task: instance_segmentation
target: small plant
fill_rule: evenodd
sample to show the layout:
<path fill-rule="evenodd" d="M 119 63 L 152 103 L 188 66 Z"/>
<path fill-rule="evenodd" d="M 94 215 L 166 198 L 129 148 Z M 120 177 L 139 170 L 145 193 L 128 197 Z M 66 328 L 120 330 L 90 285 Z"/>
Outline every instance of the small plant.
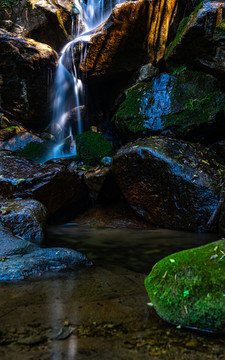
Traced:
<path fill-rule="evenodd" d="M 201 99 L 196 99 L 198 98 L 192 99 L 188 99 L 188 100 L 185 106 L 185 110 L 198 110 L 200 107 L 204 102 L 208 102 L 210 100 L 210 96 L 208 93 L 208 95 Z"/>
<path fill-rule="evenodd" d="M 179 75 L 183 72 L 187 70 L 187 69 L 186 65 L 183 65 L 183 66 L 173 69 L 173 75 Z"/>
<path fill-rule="evenodd" d="M 17 4 L 19 2 L 15 2 L 14 0 L 0 0 L 0 7 L 4 7 L 4 8 L 8 7 L 12 7 L 12 6 Z"/>

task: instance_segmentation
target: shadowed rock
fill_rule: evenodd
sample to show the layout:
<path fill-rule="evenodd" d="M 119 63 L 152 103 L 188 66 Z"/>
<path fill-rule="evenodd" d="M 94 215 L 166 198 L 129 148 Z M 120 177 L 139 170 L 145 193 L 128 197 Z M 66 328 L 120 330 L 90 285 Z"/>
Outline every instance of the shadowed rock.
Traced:
<path fill-rule="evenodd" d="M 219 200 L 220 189 L 218 185 L 221 179 L 218 173 L 218 166 L 203 147 L 176 140 L 160 138 L 155 139 L 151 138 L 131 143 L 119 150 L 113 161 L 113 170 L 114 174 L 122 193 L 134 210 L 148 221 L 158 226 L 163 227 L 193 231 L 207 231 L 207 224 L 217 205 Z"/>
<path fill-rule="evenodd" d="M 34 129 L 43 129 L 48 122 L 47 111 L 50 107 L 48 90 L 49 84 L 49 74 L 55 70 L 58 57 L 54 50 L 48 46 L 22 37 L 18 37 L 4 30 L 0 30 L 0 95 L 1 111 L 7 115 L 9 115 L 20 122 L 24 125 Z"/>

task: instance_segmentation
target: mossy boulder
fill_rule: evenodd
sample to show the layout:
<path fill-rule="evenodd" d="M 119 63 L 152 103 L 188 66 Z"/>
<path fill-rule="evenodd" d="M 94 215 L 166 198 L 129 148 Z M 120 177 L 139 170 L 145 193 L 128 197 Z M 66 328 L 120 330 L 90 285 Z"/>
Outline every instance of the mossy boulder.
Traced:
<path fill-rule="evenodd" d="M 108 141 L 107 141 L 105 137 L 99 133 L 91 131 L 88 131 L 83 133 L 76 136 L 76 142 L 77 154 L 82 161 L 86 164 L 92 166 L 94 166 L 100 163 L 101 159 L 105 157 L 110 156 L 113 154 L 113 148 L 112 144 Z"/>
<path fill-rule="evenodd" d="M 177 325 L 194 328 L 217 333 L 225 334 L 225 255 L 225 240 L 223 239 L 213 243 L 189 250 L 182 251 L 171 255 L 158 262 L 145 280 L 145 286 L 151 301 L 157 312 L 162 318 L 171 323 Z"/>
<path fill-rule="evenodd" d="M 221 92 L 217 81 L 214 77 L 200 72 L 186 71 L 185 67 L 174 70 L 173 74 L 162 74 L 149 83 L 140 83 L 127 90 L 125 100 L 120 106 L 112 120 L 123 137 L 130 139 L 134 139 L 141 136 L 157 134 L 165 130 L 169 130 L 173 132 L 176 137 L 192 141 L 209 142 L 219 140 L 225 129 L 224 101 L 225 97 Z"/>

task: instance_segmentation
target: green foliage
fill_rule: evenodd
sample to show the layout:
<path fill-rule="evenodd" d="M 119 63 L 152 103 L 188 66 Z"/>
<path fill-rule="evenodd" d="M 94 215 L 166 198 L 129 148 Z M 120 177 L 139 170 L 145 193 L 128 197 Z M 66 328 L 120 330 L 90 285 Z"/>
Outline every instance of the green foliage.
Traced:
<path fill-rule="evenodd" d="M 183 66 L 176 68 L 172 68 L 173 72 L 173 75 L 179 75 L 183 72 L 187 70 L 186 64 L 185 66 L 184 64 Z"/>
<path fill-rule="evenodd" d="M 203 105 L 203 104 L 208 102 L 209 100 L 210 102 L 210 96 L 208 93 L 204 98 L 200 99 L 197 98 L 193 99 L 188 99 L 187 104 L 186 102 L 185 109 L 188 110 L 193 110 L 191 111 L 195 110 L 200 109 L 201 105 Z"/>
<path fill-rule="evenodd" d="M 18 1 L 12 0 L 0 0 L 0 7 L 5 7 L 3 8 L 12 7 L 18 3 Z"/>
<path fill-rule="evenodd" d="M 88 131 L 83 133 L 76 136 L 76 142 L 77 154 L 82 161 L 86 164 L 92 166 L 99 164 L 102 158 L 113 155 L 113 148 L 112 144 L 109 141 L 108 142 L 104 136 L 96 132 L 90 131 Z"/>
<path fill-rule="evenodd" d="M 37 162 L 41 162 L 45 157 L 49 151 L 50 150 L 50 146 L 49 143 L 45 142 L 40 143 L 35 141 L 36 142 L 31 142 L 28 144 L 23 148 L 16 151 L 17 154 L 27 159 L 28 160 L 36 161 Z"/>

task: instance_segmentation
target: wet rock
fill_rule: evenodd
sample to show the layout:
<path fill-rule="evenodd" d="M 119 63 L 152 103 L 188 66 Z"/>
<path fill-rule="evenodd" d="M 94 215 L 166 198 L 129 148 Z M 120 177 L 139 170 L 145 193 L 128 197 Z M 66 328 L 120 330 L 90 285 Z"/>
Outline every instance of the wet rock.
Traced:
<path fill-rule="evenodd" d="M 71 164 L 68 166 L 60 164 L 48 164 L 44 165 L 29 161 L 7 150 L 2 150 L 0 153 L 0 167 L 1 171 L 0 182 L 0 195 L 4 196 L 10 196 L 36 199 L 46 206 L 50 214 L 52 214 L 63 208 L 72 204 L 79 209 L 88 199 L 87 190 L 84 182 L 82 173 L 80 173 L 76 166 Z"/>
<path fill-rule="evenodd" d="M 32 242 L 36 240 L 40 241 L 45 237 L 43 232 L 45 225 L 47 217 L 47 211 L 45 207 L 39 202 L 35 200 L 16 200 L 4 201 L 0 201 L 0 223 L 10 229 L 14 235 L 17 235 L 24 239 L 30 240 Z"/>
<path fill-rule="evenodd" d="M 4 262 L 0 262 L 0 281 L 20 280 L 28 278 L 39 277 L 43 275 L 44 273 L 69 270 L 77 270 L 83 267 L 93 265 L 85 256 L 78 252 L 74 250 L 61 248 L 52 248 L 50 249 L 40 249 L 25 255 L 21 256 L 12 256 L 11 258 L 7 258 Z"/>
<path fill-rule="evenodd" d="M 158 138 L 149 138 L 131 143 L 120 149 L 114 158 L 113 165 L 113 172 L 122 193 L 132 207 L 137 213 L 148 221 L 158 226 L 163 227 L 193 231 L 207 231 L 207 223 L 215 209 L 218 203 L 220 190 L 219 184 L 221 180 L 218 170 L 218 166 L 203 147 L 176 140 L 156 137 Z"/>
<path fill-rule="evenodd" d="M 134 83 L 148 82 L 159 75 L 159 69 L 155 67 L 151 64 L 148 64 L 144 65 L 134 74 L 133 79 Z"/>
<path fill-rule="evenodd" d="M 43 129 L 49 121 L 47 110 L 49 111 L 49 99 L 48 88 L 49 74 L 56 69 L 57 55 L 49 46 L 21 37 L 16 36 L 4 30 L 0 30 L 0 69 L 1 67 L 0 81 L 1 85 L 0 90 L 1 109 L 3 113 L 10 114 L 13 118 L 29 128 L 38 129 Z"/>
<path fill-rule="evenodd" d="M 171 65 L 179 66 L 179 64 L 186 64 L 191 68 L 197 68 L 218 77 L 220 80 L 224 80 L 225 76 L 225 69 L 224 64 L 225 54 L 224 17 L 224 2 L 220 1 L 204 1 L 202 5 L 198 6 L 192 15 L 182 20 L 181 22 L 175 38 L 170 44 L 166 51 L 166 59 L 168 64 Z"/>
<path fill-rule="evenodd" d="M 62 0 L 57 0 L 53 2 L 42 0 L 22 0 L 17 2 L 10 7 L 2 8 L 0 6 L 0 27 L 19 36 L 29 37 L 39 42 L 45 43 L 57 50 L 61 50 L 68 41 L 71 35 L 72 25 L 72 18 L 75 23 L 73 29 L 77 31 L 78 25 L 78 13 L 74 6 L 74 1 L 70 0 L 60 1 Z"/>
<path fill-rule="evenodd" d="M 43 143 L 43 140 L 39 137 L 23 129 L 25 131 L 18 131 L 18 133 L 16 133 L 16 129 L 11 129 L 15 131 L 14 133 L 13 131 L 10 137 L 11 138 L 5 139 L 2 141 L 0 141 L 0 149 L 2 150 L 6 150 L 17 151 L 20 149 L 24 149 L 28 144 L 33 143 Z M 2 140 L 1 137 L 3 130 L 5 131 L 8 129 L 4 129 L 0 131 L 0 139 Z"/>
<path fill-rule="evenodd" d="M 2 262 L 3 262 L 6 257 L 11 257 L 14 255 L 23 255 L 27 253 L 35 251 L 38 247 L 30 242 L 22 239 L 16 236 L 14 236 L 10 230 L 0 225 L 0 258 Z"/>
<path fill-rule="evenodd" d="M 225 245 L 224 239 L 201 247 L 183 251 L 171 255 L 158 262 L 145 280 L 145 285 L 149 296 L 158 314 L 165 320 L 173 324 L 184 326 L 217 333 L 224 334 L 224 320 L 225 316 L 224 297 L 224 279 L 225 261 L 224 257 Z M 189 343 L 188 348 L 195 345 Z"/>
<path fill-rule="evenodd" d="M 169 2 L 156 0 L 158 1 L 138 1 L 124 2 L 115 6 L 110 16 L 103 25 L 98 28 L 91 34 L 87 44 L 87 54 L 81 65 L 81 71 L 86 75 L 90 77 L 103 76 L 112 77 L 117 74 L 134 70 L 147 63 L 158 63 L 163 57 L 168 38 L 169 30 L 172 31 L 173 26 L 177 18 L 181 18 L 186 4 L 173 0 Z M 83 44 L 88 40 L 85 36 Z"/>
<path fill-rule="evenodd" d="M 115 181 L 111 168 L 107 167 L 103 167 L 103 168 L 92 169 L 86 172 L 85 172 L 84 176 L 85 182 L 89 189 L 90 193 L 94 200 L 105 201 L 103 200 L 108 200 L 108 201 L 112 200 L 116 201 L 120 196 L 120 191 Z"/>
<path fill-rule="evenodd" d="M 112 121 L 114 122 L 118 130 L 125 139 L 133 139 L 144 135 L 158 133 L 164 130 L 173 132 L 176 137 L 193 141 L 198 141 L 203 143 L 212 142 L 222 137 L 225 129 L 224 96 L 221 92 L 218 82 L 214 77 L 200 72 L 184 71 L 185 67 L 171 74 L 162 74 L 154 79 L 150 82 L 137 84 L 126 91 L 126 98 L 121 104 Z"/>

